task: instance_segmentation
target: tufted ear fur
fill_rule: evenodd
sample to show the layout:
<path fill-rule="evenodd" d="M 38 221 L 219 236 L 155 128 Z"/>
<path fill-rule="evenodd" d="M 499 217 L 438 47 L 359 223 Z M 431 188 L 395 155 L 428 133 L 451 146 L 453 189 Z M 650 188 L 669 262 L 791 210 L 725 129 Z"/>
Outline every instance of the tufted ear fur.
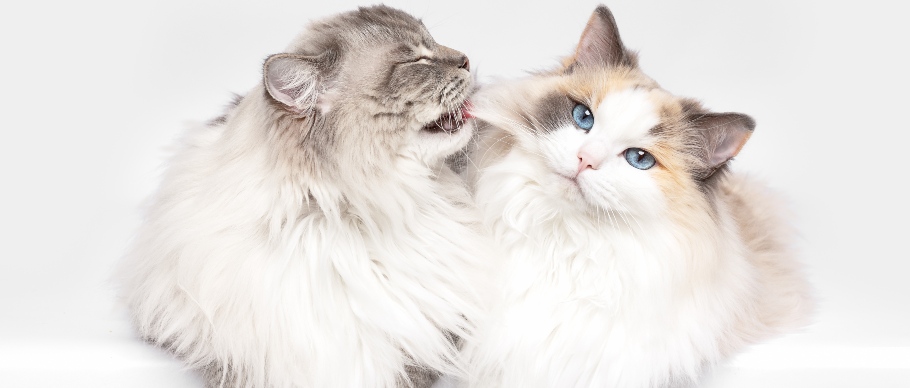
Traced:
<path fill-rule="evenodd" d="M 706 152 L 706 161 L 712 169 L 716 169 L 737 155 L 753 132 L 756 124 L 752 117 L 739 113 L 703 113 L 690 118 L 694 125 L 702 131 Z"/>
<path fill-rule="evenodd" d="M 583 32 L 575 52 L 569 63 L 569 69 L 575 66 L 588 67 L 606 67 L 622 65 L 632 67 L 637 67 L 636 55 L 625 48 L 621 40 L 615 20 L 611 12 L 606 6 L 600 5 L 594 11 Z"/>
<path fill-rule="evenodd" d="M 271 97 L 276 101 L 292 112 L 304 115 L 312 113 L 319 103 L 322 96 L 326 91 L 327 81 L 325 55 L 317 56 L 309 56 L 283 53 L 270 56 L 265 60 L 263 75 L 265 87 Z M 326 110 L 328 107 L 319 105 L 319 109 Z"/>

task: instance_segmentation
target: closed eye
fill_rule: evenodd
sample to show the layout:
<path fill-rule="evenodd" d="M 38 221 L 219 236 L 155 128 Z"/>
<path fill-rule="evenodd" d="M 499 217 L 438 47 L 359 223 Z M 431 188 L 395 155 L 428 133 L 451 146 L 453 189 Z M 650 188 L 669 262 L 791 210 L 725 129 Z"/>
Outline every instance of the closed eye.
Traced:
<path fill-rule="evenodd" d="M 429 64 L 432 62 L 432 58 L 424 56 L 414 58 L 409 58 L 394 62 L 394 66 L 408 65 L 413 64 Z"/>

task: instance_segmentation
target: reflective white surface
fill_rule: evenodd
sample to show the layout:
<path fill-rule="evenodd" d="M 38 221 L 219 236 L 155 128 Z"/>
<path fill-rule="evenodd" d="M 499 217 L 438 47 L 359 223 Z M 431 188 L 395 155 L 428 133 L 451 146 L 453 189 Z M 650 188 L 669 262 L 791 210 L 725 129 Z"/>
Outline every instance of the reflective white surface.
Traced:
<path fill-rule="evenodd" d="M 199 387 L 202 383 L 168 356 L 136 339 L 113 295 L 108 277 L 139 221 L 139 203 L 154 189 L 165 150 L 186 122 L 215 118 L 234 92 L 243 93 L 259 81 L 262 59 L 283 49 L 309 20 L 352 8 L 356 2 L 271 1 L 187 2 L 171 0 L 128 4 L 111 1 L 6 4 L 0 18 L 0 123 L 3 135 L 0 144 L 0 227 L 0 387 Z M 715 110 L 748 112 L 759 126 L 733 168 L 759 175 L 791 199 L 805 263 L 821 302 L 815 324 L 804 331 L 752 348 L 716 371 L 705 387 L 910 387 L 910 289 L 906 222 L 910 217 L 908 173 L 903 168 L 910 128 L 907 117 L 910 64 L 907 54 L 907 6 L 888 1 L 855 2 L 789 1 L 609 1 L 627 46 L 641 51 L 641 67 L 671 92 L 698 98 Z M 561 55 L 570 53 L 596 1 L 535 3 L 468 0 L 433 4 L 416 1 L 387 2 L 423 18 L 438 41 L 467 53 L 482 79 L 551 67 Z"/>

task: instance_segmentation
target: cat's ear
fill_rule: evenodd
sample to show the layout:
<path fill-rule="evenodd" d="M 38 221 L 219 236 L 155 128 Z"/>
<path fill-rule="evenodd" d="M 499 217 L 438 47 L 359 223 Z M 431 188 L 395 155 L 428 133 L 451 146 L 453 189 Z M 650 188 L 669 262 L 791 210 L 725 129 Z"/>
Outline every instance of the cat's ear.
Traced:
<path fill-rule="evenodd" d="M 273 55 L 267 58 L 264 65 L 263 78 L 267 92 L 275 101 L 281 104 L 287 109 L 298 114 L 306 115 L 316 109 L 321 95 L 325 92 L 326 84 L 324 70 L 326 66 L 322 62 L 325 56 L 309 56 L 283 53 Z"/>
<path fill-rule="evenodd" d="M 704 140 L 706 161 L 711 168 L 715 170 L 737 155 L 753 133 L 756 123 L 750 116 L 739 113 L 702 113 L 690 118 L 693 124 L 703 132 Z"/>
<path fill-rule="evenodd" d="M 585 67 L 606 67 L 622 65 L 632 67 L 637 67 L 637 59 L 635 54 L 626 50 L 620 37 L 618 28 L 612 13 L 606 6 L 600 5 L 595 10 L 589 20 L 579 42 L 574 55 L 567 65 L 567 71 L 576 66 Z"/>

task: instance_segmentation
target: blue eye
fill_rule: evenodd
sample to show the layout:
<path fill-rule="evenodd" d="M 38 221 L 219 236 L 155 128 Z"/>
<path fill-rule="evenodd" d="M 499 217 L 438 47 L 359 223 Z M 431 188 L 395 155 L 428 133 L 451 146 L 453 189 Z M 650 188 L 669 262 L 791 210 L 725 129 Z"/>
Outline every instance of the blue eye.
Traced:
<path fill-rule="evenodd" d="M 625 158 L 630 165 L 641 170 L 646 170 L 652 168 L 656 163 L 655 158 L 648 152 L 639 148 L 631 148 L 624 151 Z"/>
<path fill-rule="evenodd" d="M 572 114 L 575 121 L 578 127 L 586 131 L 588 131 L 592 128 L 594 123 L 594 119 L 593 115 L 588 107 L 582 104 L 577 104 L 573 109 Z"/>

